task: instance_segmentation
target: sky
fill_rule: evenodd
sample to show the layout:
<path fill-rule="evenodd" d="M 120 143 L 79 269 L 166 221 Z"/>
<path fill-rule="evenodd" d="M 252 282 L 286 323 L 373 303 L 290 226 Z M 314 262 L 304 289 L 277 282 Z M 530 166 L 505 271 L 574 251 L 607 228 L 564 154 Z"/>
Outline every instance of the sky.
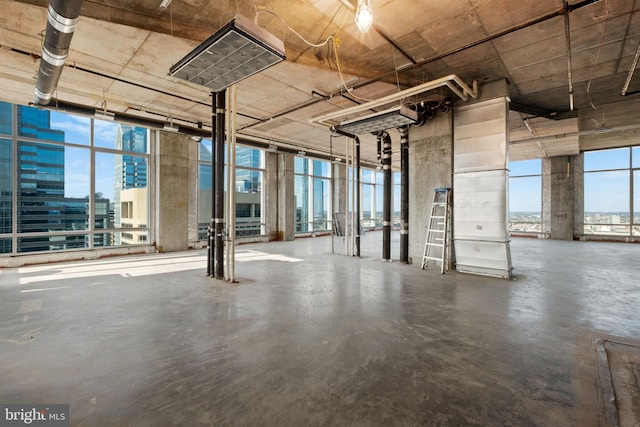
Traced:
<path fill-rule="evenodd" d="M 90 193 L 89 183 L 90 165 L 90 150 L 72 147 L 65 147 L 65 197 L 83 198 Z M 63 113 L 51 111 L 51 128 L 65 131 L 65 142 L 85 145 L 89 148 L 90 142 L 90 118 L 68 115 Z M 113 200 L 114 180 L 114 155 L 110 153 L 104 153 L 96 152 L 96 192 L 102 193 L 104 197 Z M 118 124 L 114 122 L 95 120 L 94 135 L 96 147 L 115 148 L 115 141 Z"/>

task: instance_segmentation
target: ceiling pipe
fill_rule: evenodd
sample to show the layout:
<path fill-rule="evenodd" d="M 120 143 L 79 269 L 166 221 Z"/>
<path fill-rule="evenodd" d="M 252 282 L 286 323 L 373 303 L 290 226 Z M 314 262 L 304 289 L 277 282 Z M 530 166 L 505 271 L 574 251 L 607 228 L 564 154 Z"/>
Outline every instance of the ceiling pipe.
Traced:
<path fill-rule="evenodd" d="M 190 136 L 206 138 L 210 138 L 211 133 L 202 128 L 195 128 L 177 124 L 169 120 L 165 121 L 139 117 L 124 113 L 107 111 L 76 104 L 70 103 L 52 98 L 50 102 L 45 105 L 32 103 L 33 107 L 62 112 L 105 120 L 153 129 L 164 130 L 169 129 Z"/>
<path fill-rule="evenodd" d="M 399 101 L 405 98 L 413 96 L 435 89 L 442 87 L 447 87 L 455 94 L 464 101 L 468 100 L 469 96 L 476 98 L 478 94 L 477 81 L 473 82 L 472 89 L 465 83 L 456 74 L 452 74 L 447 76 L 421 84 L 405 90 L 391 94 L 375 100 L 352 107 L 340 110 L 310 119 L 311 123 L 318 124 L 329 127 L 333 126 L 328 121 L 378 107 Z"/>
<path fill-rule="evenodd" d="M 82 5 L 82 0 L 50 0 L 48 11 L 46 31 L 35 89 L 35 105 L 48 105 L 55 91 L 67 57 L 72 37 L 76 28 Z"/>
<path fill-rule="evenodd" d="M 628 94 L 627 91 L 640 58 L 640 44 L 639 44 L 635 54 L 635 56 L 630 69 L 626 80 L 622 90 L 621 92 L 621 96 L 625 96 Z"/>

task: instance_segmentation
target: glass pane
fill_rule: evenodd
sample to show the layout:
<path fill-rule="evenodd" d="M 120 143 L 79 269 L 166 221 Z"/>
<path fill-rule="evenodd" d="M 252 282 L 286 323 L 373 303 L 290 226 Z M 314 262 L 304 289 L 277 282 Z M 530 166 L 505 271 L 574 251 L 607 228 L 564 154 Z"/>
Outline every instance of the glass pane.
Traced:
<path fill-rule="evenodd" d="M 629 168 L 629 148 L 620 148 L 622 149 L 617 149 L 594 151 L 589 151 L 584 153 L 584 171 L 606 170 L 625 168 Z"/>
<path fill-rule="evenodd" d="M 362 169 L 362 182 L 365 183 L 375 183 L 375 172 L 371 170 L 367 169 Z"/>
<path fill-rule="evenodd" d="M 35 108 L 23 106 L 17 106 L 17 128 L 19 136 L 30 137 L 35 139 L 52 141 L 57 142 L 64 142 L 65 138 L 65 132 L 61 130 L 57 130 L 51 129 L 50 110 L 40 110 Z"/>
<path fill-rule="evenodd" d="M 295 177 L 295 187 L 294 191 L 296 207 L 296 232 L 304 232 L 309 231 L 308 223 L 309 221 L 309 176 L 297 175 Z"/>
<path fill-rule="evenodd" d="M 542 194 L 541 196 L 542 181 L 541 176 L 534 176 L 530 177 L 511 177 L 509 180 L 509 223 L 510 231 L 531 232 L 542 232 L 542 217 L 541 212 Z"/>
<path fill-rule="evenodd" d="M 629 234 L 629 199 L 630 195 L 629 180 L 629 170 L 620 171 L 584 173 L 584 232 L 596 234 Z"/>
<path fill-rule="evenodd" d="M 113 219 L 107 224 L 99 224 L 96 217 L 96 227 L 101 228 L 115 228 L 115 214 L 120 215 L 120 206 L 115 204 L 115 192 L 116 188 L 115 183 L 115 162 L 116 154 L 96 152 L 95 157 L 95 180 L 96 202 L 99 200 L 109 200 L 109 208 L 113 213 Z M 98 206 L 95 210 L 98 211 Z"/>
<path fill-rule="evenodd" d="M 259 171 L 238 169 L 236 171 L 236 210 L 240 204 L 243 211 L 248 210 L 248 216 L 244 216 L 240 217 L 236 215 L 236 236 L 250 236 L 262 234 L 261 206 L 262 200 L 261 190 L 262 186 L 262 176 L 263 172 Z M 260 154 L 260 150 L 256 151 Z"/>
<path fill-rule="evenodd" d="M 77 249 L 88 248 L 89 235 L 77 235 L 61 235 L 49 236 L 27 237 L 18 237 L 18 252 L 22 253 L 31 252 L 35 252 L 56 250 Z"/>
<path fill-rule="evenodd" d="M 315 176 L 330 177 L 330 166 L 329 162 L 322 161 L 318 160 L 313 160 L 313 175 Z"/>
<path fill-rule="evenodd" d="M 376 195 L 375 220 L 376 226 L 380 227 L 383 225 L 384 193 L 384 186 L 379 184 L 375 186 Z"/>
<path fill-rule="evenodd" d="M 95 159 L 96 169 L 96 212 L 103 212 L 107 203 L 112 213 L 113 222 L 103 217 L 96 216 L 96 227 L 107 226 L 111 228 L 148 228 L 148 194 L 147 189 L 148 167 L 147 158 L 122 154 L 102 153 L 98 152 Z M 138 244 L 137 234 L 127 235 L 115 233 L 112 245 L 131 244 Z"/>
<path fill-rule="evenodd" d="M 238 146 L 236 150 L 236 166 L 241 167 L 241 166 L 255 168 L 261 168 L 262 162 L 261 160 L 262 156 L 262 151 L 257 149 L 246 147 L 242 147 Z"/>
<path fill-rule="evenodd" d="M 375 227 L 375 221 L 374 190 L 374 186 L 370 184 L 362 184 L 362 214 L 362 227 L 366 227 L 370 228 Z"/>
<path fill-rule="evenodd" d="M 12 135 L 12 114 L 13 108 L 12 104 L 0 101 L 0 133 L 8 136 Z"/>
<path fill-rule="evenodd" d="M 246 170 L 238 168 L 236 171 L 236 191 L 240 193 L 260 193 L 261 189 L 261 178 L 262 172 L 250 170 Z"/>
<path fill-rule="evenodd" d="M 393 227 L 399 229 L 401 224 L 400 212 L 401 210 L 401 193 L 402 189 L 401 184 L 401 172 L 393 172 L 393 180 L 394 184 L 393 189 L 393 201 L 392 224 Z"/>
<path fill-rule="evenodd" d="M 89 162 L 89 149 L 64 147 L 55 145 L 20 141 L 18 145 L 18 232 L 48 232 L 66 230 L 83 230 L 88 229 Z"/>
<path fill-rule="evenodd" d="M 118 130 L 118 124 L 110 121 L 94 120 L 94 145 L 97 147 L 112 148 L 112 149 L 116 147 L 116 137 Z"/>
<path fill-rule="evenodd" d="M 12 145 L 10 140 L 0 139 L 0 233 L 12 233 L 12 200 L 13 192 L 12 169 Z"/>
<path fill-rule="evenodd" d="M 634 191 L 633 196 L 634 201 L 633 216 L 633 221 L 634 225 L 633 229 L 633 233 L 635 236 L 640 235 L 640 171 L 634 171 L 633 174 Z"/>
<path fill-rule="evenodd" d="M 198 200 L 198 240 L 208 240 L 208 229 L 212 215 L 212 165 L 209 163 L 199 163 L 198 170 Z"/>
<path fill-rule="evenodd" d="M 0 238 L 0 254 L 8 254 L 12 253 L 12 240 L 9 238 Z"/>
<path fill-rule="evenodd" d="M 198 160 L 205 162 L 212 162 L 212 144 L 211 140 L 205 139 L 204 139 L 200 141 L 199 146 Z"/>
<path fill-rule="evenodd" d="M 379 185 L 384 185 L 384 172 L 375 171 L 375 183 Z"/>
<path fill-rule="evenodd" d="M 328 221 L 330 213 L 330 194 L 329 181 L 321 178 L 314 178 L 313 183 L 313 214 L 314 230 L 322 230 L 326 229 L 326 221 Z"/>
<path fill-rule="evenodd" d="M 633 147 L 632 150 L 632 158 L 633 168 L 640 168 L 640 147 Z"/>
<path fill-rule="evenodd" d="M 308 165 L 308 159 L 301 157 L 295 157 L 294 164 L 294 173 L 299 174 L 308 174 L 309 170 Z"/>
<path fill-rule="evenodd" d="M 89 118 L 72 115 L 55 111 L 51 111 L 50 117 L 51 129 L 62 131 L 64 134 L 64 141 L 77 144 L 90 145 L 90 135 L 91 123 Z"/>
<path fill-rule="evenodd" d="M 141 127 L 98 120 L 94 120 L 94 144 L 98 147 L 110 148 L 125 151 L 144 154 L 148 153 L 149 138 L 148 133 L 148 129 Z"/>
<path fill-rule="evenodd" d="M 516 176 L 537 175 L 541 175 L 542 171 L 542 159 L 532 159 L 534 160 L 517 161 L 509 163 L 509 176 L 513 177 Z"/>

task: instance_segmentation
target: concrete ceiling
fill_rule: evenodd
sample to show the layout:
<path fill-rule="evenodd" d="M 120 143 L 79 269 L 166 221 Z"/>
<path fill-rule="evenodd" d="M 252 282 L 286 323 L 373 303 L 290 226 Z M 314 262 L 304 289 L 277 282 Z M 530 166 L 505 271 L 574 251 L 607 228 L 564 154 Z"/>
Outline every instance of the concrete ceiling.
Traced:
<path fill-rule="evenodd" d="M 237 84 L 239 134 L 313 151 L 328 152 L 330 134 L 326 128 L 309 122 L 310 118 L 362 103 L 362 99 L 373 99 L 453 73 L 466 82 L 484 83 L 506 79 L 510 86 L 512 105 L 519 105 L 510 123 L 514 131 L 522 131 L 523 119 L 538 116 L 575 117 L 577 111 L 624 100 L 620 95 L 640 42 L 639 0 L 573 0 L 568 2 L 575 111 L 570 113 L 567 45 L 563 0 L 372 0 L 375 19 L 373 28 L 363 36 L 354 25 L 353 0 L 174 0 L 168 8 L 160 8 L 161 0 L 85 0 L 55 97 L 61 101 L 158 120 L 172 119 L 177 123 L 195 127 L 200 122 L 207 128 L 211 122 L 210 94 L 207 89 L 167 75 L 171 66 L 239 13 L 256 20 L 260 26 L 284 41 L 287 60 Z M 47 0 L 0 0 L 0 99 L 22 104 L 32 102 L 43 34 L 47 19 Z M 375 138 L 363 137 L 363 159 L 375 160 Z M 315 44 L 333 35 L 339 43 L 316 48 L 304 43 L 290 28 Z M 640 90 L 640 75 L 634 75 L 628 91 Z M 423 95 L 432 98 L 450 94 L 440 89 Z M 352 89 L 346 92 L 343 81 Z M 343 76 L 338 73 L 338 59 Z M 395 147 L 399 138 L 393 135 Z"/>

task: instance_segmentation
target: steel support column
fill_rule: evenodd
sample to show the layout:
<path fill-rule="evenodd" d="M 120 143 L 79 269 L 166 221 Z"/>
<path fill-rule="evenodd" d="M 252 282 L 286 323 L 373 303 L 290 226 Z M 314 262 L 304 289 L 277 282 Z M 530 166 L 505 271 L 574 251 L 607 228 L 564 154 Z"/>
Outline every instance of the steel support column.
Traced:
<path fill-rule="evenodd" d="M 399 128 L 400 133 L 401 161 L 401 208 L 400 215 L 401 219 L 400 242 L 400 262 L 409 263 L 409 147 L 408 142 L 409 126 L 406 126 Z"/>
<path fill-rule="evenodd" d="M 214 170 L 212 171 L 215 176 L 214 198 L 215 202 L 214 220 L 215 226 L 215 264 L 214 277 L 217 279 L 224 279 L 224 242 L 223 238 L 224 226 L 224 162 L 225 130 L 225 110 L 226 90 L 223 90 L 215 94 L 216 99 L 215 122 L 215 130 L 216 130 L 213 150 L 214 152 Z"/>
<path fill-rule="evenodd" d="M 212 100 L 211 102 L 212 106 L 211 119 L 212 128 L 211 132 L 212 148 L 211 198 L 211 210 L 210 223 L 208 229 L 208 241 L 207 264 L 207 276 L 213 277 L 215 269 L 214 263 L 215 225 L 214 215 L 216 211 L 216 200 L 214 196 L 214 192 L 216 187 L 216 174 L 214 173 L 215 161 L 215 143 L 217 134 L 216 129 L 217 124 L 216 119 L 217 103 L 216 105 L 217 98 L 215 93 L 211 93 Z"/>
<path fill-rule="evenodd" d="M 383 209 L 383 260 L 391 260 L 391 206 L 392 202 L 391 198 L 392 184 L 392 176 L 391 163 L 392 147 L 390 135 L 386 131 L 379 134 L 377 138 L 382 138 L 383 148 L 383 154 L 382 158 L 384 178 Z"/>

